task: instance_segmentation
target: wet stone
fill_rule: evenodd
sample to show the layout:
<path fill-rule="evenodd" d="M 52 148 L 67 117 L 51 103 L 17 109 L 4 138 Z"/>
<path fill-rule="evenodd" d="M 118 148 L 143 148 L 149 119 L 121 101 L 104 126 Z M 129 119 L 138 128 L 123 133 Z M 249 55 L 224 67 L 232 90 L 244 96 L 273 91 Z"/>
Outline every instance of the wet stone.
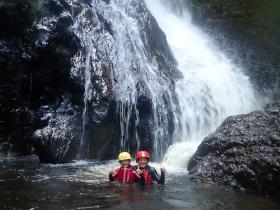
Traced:
<path fill-rule="evenodd" d="M 279 137 L 280 129 L 278 122 L 280 119 L 278 112 L 272 112 L 269 110 L 278 110 L 280 107 L 280 102 L 276 102 L 268 105 L 264 112 L 255 112 L 245 115 L 238 115 L 226 119 L 218 129 L 203 140 L 203 141 L 192 158 L 188 167 L 193 180 L 198 180 L 204 182 L 214 182 L 220 184 L 229 186 L 235 189 L 244 189 L 274 196 L 280 195 L 280 169 L 279 164 L 280 160 L 279 151 Z M 237 128 L 245 134 L 240 136 L 238 132 L 232 132 Z M 271 121 L 272 118 L 276 118 L 276 121 Z M 244 142 L 240 145 L 235 142 Z M 221 155 L 216 155 L 218 153 Z"/>

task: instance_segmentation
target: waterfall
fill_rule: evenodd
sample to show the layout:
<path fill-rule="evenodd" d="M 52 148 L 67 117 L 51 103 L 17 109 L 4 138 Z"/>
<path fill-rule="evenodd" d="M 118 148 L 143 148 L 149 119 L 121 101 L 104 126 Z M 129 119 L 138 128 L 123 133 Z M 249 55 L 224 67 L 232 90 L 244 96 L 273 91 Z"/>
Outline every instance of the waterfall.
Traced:
<path fill-rule="evenodd" d="M 146 5 L 152 14 L 156 19 L 160 27 L 166 35 L 169 44 L 178 63 L 178 68 L 182 73 L 184 77 L 176 82 L 175 87 L 175 91 L 177 95 L 180 109 L 180 116 L 177 130 L 178 132 L 172 142 L 176 142 L 170 146 L 165 156 L 164 161 L 167 165 L 185 166 L 201 141 L 217 127 L 227 116 L 245 113 L 261 108 L 261 103 L 256 95 L 248 77 L 221 52 L 217 49 L 197 27 L 192 24 L 190 15 L 186 8 L 185 1 L 175 0 L 145 0 Z"/>
<path fill-rule="evenodd" d="M 159 67 L 147 48 L 146 39 L 143 33 L 141 25 L 139 21 L 144 14 L 138 14 L 144 7 L 144 2 L 116 0 L 110 2 L 110 9 L 104 11 L 104 17 L 110 22 L 114 32 L 114 42 L 112 50 L 108 55 L 113 64 L 113 87 L 117 102 L 117 114 L 119 117 L 121 149 L 130 151 L 134 145 L 133 153 L 137 150 L 141 149 L 139 136 L 141 131 L 136 130 L 140 123 L 140 111 L 137 106 L 139 97 L 143 96 L 151 102 L 151 124 L 153 124 L 153 141 L 151 146 L 154 148 L 154 156 L 159 157 L 163 154 L 164 148 L 168 146 L 167 139 L 169 135 L 168 131 L 169 121 L 169 112 L 175 112 L 176 106 L 172 98 L 172 93 L 170 81 L 167 81 L 163 76 L 159 76 Z M 144 105 L 149 106 L 149 103 Z"/>
<path fill-rule="evenodd" d="M 147 0 L 143 1 L 135 0 L 117 0 L 111 1 L 93 0 L 83 4 L 73 0 L 67 0 L 73 11 L 74 21 L 74 31 L 81 42 L 81 48 L 74 58 L 71 76 L 82 82 L 84 89 L 83 129 L 78 158 L 87 158 L 89 152 L 89 144 L 94 135 L 88 131 L 102 122 L 98 113 L 105 113 L 102 98 L 109 94 L 114 98 L 115 112 L 114 124 L 118 135 L 114 136 L 114 141 L 120 144 L 118 150 L 128 151 L 134 153 L 140 149 L 147 149 L 153 151 L 153 156 L 157 161 L 164 155 L 164 162 L 170 165 L 185 166 L 202 140 L 216 128 L 227 116 L 246 113 L 261 107 L 262 103 L 257 97 L 248 77 L 219 50 L 211 43 L 205 34 L 192 24 L 190 15 L 183 0 Z M 181 72 L 180 76 L 173 78 L 169 75 L 176 71 L 164 63 L 176 63 L 164 53 L 169 50 L 165 38 L 157 27 L 151 15 L 153 15 L 162 31 L 165 33 L 167 41 L 177 62 L 177 69 Z M 156 37 L 155 41 L 161 39 L 156 50 L 152 49 L 151 37 Z M 143 135 L 143 131 L 148 132 L 149 136 Z"/>
<path fill-rule="evenodd" d="M 75 6 L 78 2 L 68 0 L 69 5 L 79 7 L 78 14 L 75 18 L 74 29 L 76 35 L 81 41 L 81 49 L 73 59 L 73 66 L 71 72 L 72 77 L 83 78 L 84 91 L 83 131 L 78 158 L 86 158 L 88 152 L 88 145 L 91 140 L 86 134 L 92 117 L 89 109 L 93 109 L 98 106 L 99 100 L 104 92 L 109 92 L 108 86 L 112 86 L 112 90 L 115 104 L 116 113 L 115 122 L 119 136 L 120 150 L 132 152 L 142 149 L 141 144 L 146 137 L 140 141 L 142 132 L 138 130 L 141 125 L 144 129 L 148 129 L 152 136 L 146 143 L 151 145 L 146 146 L 146 148 L 152 147 L 155 158 L 163 155 L 169 145 L 170 137 L 169 127 L 171 122 L 178 122 L 176 98 L 174 99 L 173 81 L 165 76 L 163 71 L 155 57 L 149 49 L 146 32 L 143 29 L 146 24 L 151 24 L 144 20 L 152 17 L 146 8 L 144 2 L 136 0 L 115 0 L 110 2 L 99 0 L 94 0 L 87 4 Z M 109 72 L 109 79 L 104 77 L 105 70 Z M 103 85 L 107 80 L 110 80 L 110 85 Z M 101 91 L 97 87 L 105 88 Z M 147 116 L 148 120 L 142 120 Z M 142 105 L 142 109 L 138 108 Z"/>

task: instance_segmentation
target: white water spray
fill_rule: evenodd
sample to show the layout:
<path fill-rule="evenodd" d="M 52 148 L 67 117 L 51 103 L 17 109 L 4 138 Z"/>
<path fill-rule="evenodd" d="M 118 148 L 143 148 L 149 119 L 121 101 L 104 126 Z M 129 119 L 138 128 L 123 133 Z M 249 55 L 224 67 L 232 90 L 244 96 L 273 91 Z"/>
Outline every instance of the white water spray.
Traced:
<path fill-rule="evenodd" d="M 179 101 L 181 111 L 181 115 L 180 119 L 182 127 L 177 129 L 179 132 L 174 140 L 176 143 L 170 146 L 165 156 L 164 161 L 167 165 L 176 165 L 180 167 L 186 167 L 187 163 L 204 137 L 214 130 L 227 116 L 249 112 L 261 107 L 261 103 L 257 101 L 253 88 L 247 76 L 245 76 L 242 70 L 233 65 L 230 60 L 217 50 L 214 50 L 206 36 L 197 28 L 191 22 L 191 18 L 182 1 L 178 0 L 145 0 L 145 2 L 151 12 L 166 35 L 169 44 L 178 63 L 178 68 L 182 73 L 184 78 L 176 82 L 176 91 Z"/>

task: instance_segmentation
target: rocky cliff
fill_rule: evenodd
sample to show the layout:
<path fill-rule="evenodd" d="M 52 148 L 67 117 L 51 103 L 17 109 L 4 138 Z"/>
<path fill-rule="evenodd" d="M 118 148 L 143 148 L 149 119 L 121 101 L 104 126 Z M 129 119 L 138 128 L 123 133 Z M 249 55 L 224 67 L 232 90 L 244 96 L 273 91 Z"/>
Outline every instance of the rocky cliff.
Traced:
<path fill-rule="evenodd" d="M 150 148 L 153 143 L 153 109 L 151 92 L 142 76 L 140 61 L 135 44 L 143 43 L 141 50 L 148 62 L 154 63 L 160 76 L 172 90 L 175 79 L 180 76 L 176 69 L 176 62 L 169 48 L 164 34 L 160 29 L 143 2 L 133 1 L 126 3 L 120 1 L 112 2 L 103 0 L 95 1 L 82 1 L 52 0 L 45 1 L 33 0 L 17 0 L 13 1 L 3 0 L 0 4 L 0 66 L 1 72 L 0 93 L 0 148 L 14 151 L 20 154 L 30 154 L 34 152 L 39 155 L 42 162 L 66 162 L 76 158 L 113 158 L 120 148 L 120 139 L 122 135 L 119 122 L 122 117 L 117 109 L 120 105 L 115 86 L 120 86 L 123 81 L 121 70 L 125 68 L 138 79 L 135 85 L 135 98 L 133 103 L 127 105 L 121 101 L 122 110 L 130 110 L 131 107 L 135 107 L 128 122 L 131 134 L 138 132 L 142 135 L 135 135 L 129 139 L 129 148 L 136 150 L 137 144 L 142 148 Z M 134 21 L 135 27 L 139 27 L 138 41 L 133 40 L 133 34 L 124 34 L 121 30 L 123 18 Z M 122 66 L 118 63 L 121 58 L 128 62 Z M 136 143 L 136 137 L 140 142 Z"/>

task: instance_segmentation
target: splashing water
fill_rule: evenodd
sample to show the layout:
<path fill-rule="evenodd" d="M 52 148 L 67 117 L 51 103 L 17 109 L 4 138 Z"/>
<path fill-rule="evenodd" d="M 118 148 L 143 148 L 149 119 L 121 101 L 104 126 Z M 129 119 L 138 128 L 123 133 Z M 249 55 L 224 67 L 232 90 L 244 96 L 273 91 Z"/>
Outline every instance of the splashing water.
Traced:
<path fill-rule="evenodd" d="M 182 1 L 152 0 L 145 0 L 146 4 L 151 12 L 166 35 L 169 44 L 178 62 L 178 68 L 182 73 L 184 78 L 176 82 L 176 93 L 178 97 L 181 113 L 180 118 L 181 126 L 177 135 L 176 143 L 170 146 L 165 156 L 164 161 L 167 165 L 176 165 L 180 167 L 185 167 L 192 155 L 203 138 L 215 129 L 227 116 L 249 112 L 262 106 L 258 101 L 248 77 L 243 74 L 242 70 L 233 65 L 230 60 L 212 46 L 205 35 L 191 23 L 191 19 L 189 14 Z"/>

